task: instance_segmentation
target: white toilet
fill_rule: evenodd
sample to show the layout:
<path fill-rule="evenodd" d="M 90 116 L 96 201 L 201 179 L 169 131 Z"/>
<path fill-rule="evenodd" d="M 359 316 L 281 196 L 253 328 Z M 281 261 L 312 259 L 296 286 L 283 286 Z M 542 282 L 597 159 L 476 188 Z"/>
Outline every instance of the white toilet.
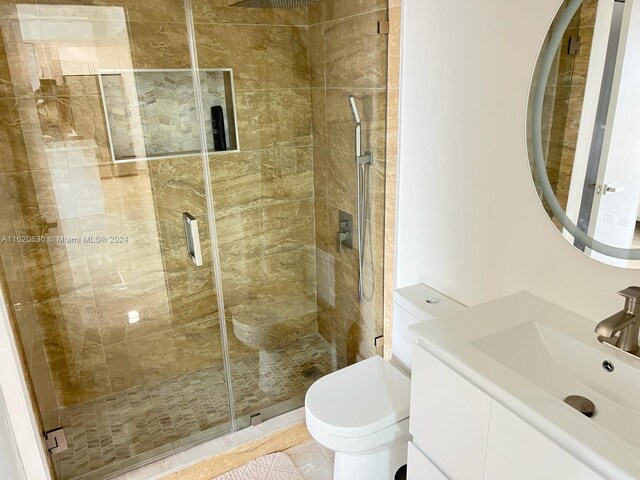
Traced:
<path fill-rule="evenodd" d="M 425 285 L 420 284 L 397 290 L 394 295 L 392 357 L 388 363 L 378 355 L 323 377 L 314 383 L 307 392 L 305 400 L 306 422 L 309 432 L 319 444 L 335 452 L 334 480 L 393 480 L 396 473 L 406 462 L 409 432 L 410 375 L 413 340 L 408 330 L 412 324 L 459 311 L 465 307 Z"/>

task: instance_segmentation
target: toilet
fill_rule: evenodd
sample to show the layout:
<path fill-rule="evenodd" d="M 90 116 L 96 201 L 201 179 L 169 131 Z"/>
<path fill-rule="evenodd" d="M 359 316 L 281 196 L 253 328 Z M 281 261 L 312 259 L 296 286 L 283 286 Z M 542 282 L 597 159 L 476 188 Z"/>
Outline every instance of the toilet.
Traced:
<path fill-rule="evenodd" d="M 409 429 L 410 378 L 413 340 L 408 329 L 410 325 L 456 312 L 466 307 L 424 285 L 419 284 L 394 291 L 392 357 L 388 362 L 379 356 L 372 357 L 321 378 L 310 387 L 305 398 L 306 425 L 313 438 L 321 445 L 335 452 L 334 480 L 394 480 L 397 471 L 406 464 Z"/>

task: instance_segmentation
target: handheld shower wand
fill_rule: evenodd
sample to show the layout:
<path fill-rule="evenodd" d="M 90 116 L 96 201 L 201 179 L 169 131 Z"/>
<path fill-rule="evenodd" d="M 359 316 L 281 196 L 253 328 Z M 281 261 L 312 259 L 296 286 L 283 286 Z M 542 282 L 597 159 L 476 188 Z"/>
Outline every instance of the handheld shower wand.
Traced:
<path fill-rule="evenodd" d="M 358 276 L 358 297 L 361 302 L 364 296 L 363 277 L 364 247 L 366 235 L 366 228 L 368 197 L 368 167 L 373 163 L 373 155 L 369 152 L 362 153 L 361 132 L 361 121 L 354 95 L 349 95 L 348 100 L 355 124 L 355 156 L 357 172 L 357 196 L 358 260 L 359 275 Z"/>
<path fill-rule="evenodd" d="M 355 124 L 355 151 L 356 157 L 361 156 L 361 121 L 355 100 L 355 96 L 349 94 L 348 99 L 351 110 Z"/>

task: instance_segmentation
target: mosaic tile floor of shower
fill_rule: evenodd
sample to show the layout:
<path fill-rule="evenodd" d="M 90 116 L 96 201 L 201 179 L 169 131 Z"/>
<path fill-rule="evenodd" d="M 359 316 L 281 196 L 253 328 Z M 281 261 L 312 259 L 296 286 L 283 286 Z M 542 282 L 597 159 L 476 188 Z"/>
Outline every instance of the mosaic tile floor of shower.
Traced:
<path fill-rule="evenodd" d="M 177 377 L 156 385 L 138 387 L 65 408 L 61 416 L 70 450 L 54 455 L 54 461 L 59 477 L 65 480 L 77 477 L 106 466 L 114 464 L 228 422 L 228 411 L 224 373 L 220 365 Z M 247 415 L 295 397 L 301 397 L 316 379 L 337 369 L 334 348 L 317 333 L 260 355 L 256 352 L 232 359 L 232 373 L 237 416 Z"/>

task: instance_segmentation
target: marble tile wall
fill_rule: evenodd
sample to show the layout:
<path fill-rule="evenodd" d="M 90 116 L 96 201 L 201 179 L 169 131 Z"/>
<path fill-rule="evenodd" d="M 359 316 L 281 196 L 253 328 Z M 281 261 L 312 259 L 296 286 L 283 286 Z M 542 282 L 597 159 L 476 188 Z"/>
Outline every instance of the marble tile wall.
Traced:
<path fill-rule="evenodd" d="M 149 387 L 197 370 L 221 367 L 221 341 L 200 157 L 172 158 L 112 165 L 97 80 L 80 61 L 87 51 L 113 68 L 189 68 L 183 3 L 166 0 L 87 0 L 75 7 L 58 0 L 37 1 L 40 15 L 64 6 L 68 18 L 86 18 L 85 6 L 122 7 L 127 28 L 110 45 L 85 39 L 77 45 L 58 43 L 31 49 L 22 36 L 14 2 L 0 0 L 0 147 L 3 151 L 0 172 L 4 208 L 0 209 L 4 234 L 52 236 L 45 243 L 0 243 L 0 256 L 16 324 L 45 428 L 58 425 L 58 408 L 96 401 L 141 386 Z M 385 289 L 382 255 L 388 255 L 390 186 L 396 172 L 384 173 L 395 161 L 395 146 L 387 141 L 386 123 L 397 108 L 397 83 L 387 62 L 387 36 L 377 34 L 377 22 L 388 18 L 387 0 L 327 1 L 306 10 L 262 10 L 227 7 L 227 0 L 193 0 L 200 68 L 234 68 L 240 151 L 209 155 L 233 376 L 245 376 L 240 359 L 266 348 L 319 331 L 350 363 L 382 351 L 373 346 L 374 337 L 382 334 Z M 368 238 L 364 253 L 365 300 L 357 302 L 357 252 L 336 248 L 338 209 L 356 213 L 353 124 L 346 97 L 355 94 L 364 121 L 364 147 L 375 155 L 369 178 Z M 186 256 L 181 215 L 186 210 L 199 219 L 205 266 L 197 268 Z M 53 77 L 34 83 L 34 61 Z M 127 239 L 116 243 L 84 242 L 86 236 Z M 71 49 L 73 64 L 64 64 L 62 49 Z M 122 30 L 117 11 L 109 22 Z M 236 391 L 241 400 L 249 392 Z"/>
<path fill-rule="evenodd" d="M 22 31 L 15 4 L 3 1 L 0 7 L 2 66 L 1 94 L 3 105 L 0 121 L 3 133 L 0 137 L 3 154 L 1 172 L 3 187 L 13 218 L 15 236 L 20 240 L 18 250 L 25 270 L 20 279 L 22 288 L 29 291 L 33 299 L 34 322 L 41 348 L 38 352 L 46 372 L 39 376 L 37 367 L 30 366 L 30 371 L 46 429 L 57 426 L 58 422 L 37 391 L 44 386 L 51 387 L 47 393 L 51 405 L 57 407 L 110 391 L 102 334 L 107 332 L 102 327 L 97 307 L 112 284 L 102 263 L 108 256 L 103 248 L 97 248 L 88 256 L 87 245 L 66 241 L 80 234 L 95 235 L 109 232 L 109 222 L 115 223 L 116 214 L 132 213 L 130 220 L 137 223 L 132 212 L 116 211 L 115 204 L 123 199 L 109 198 L 106 185 L 101 185 L 102 167 L 106 143 L 95 79 L 87 76 L 69 78 L 67 83 L 48 78 L 34 84 L 35 61 L 42 67 L 52 66 L 54 61 L 43 48 L 36 49 L 24 35 L 38 35 L 38 29 Z M 25 307 L 18 294 L 21 286 L 15 285 L 8 290 L 13 307 Z M 11 258 L 7 251 L 14 247 L 3 244 L 1 253 L 3 262 Z M 29 235 L 43 236 L 36 243 L 23 241 Z M 26 320 L 18 320 L 18 331 L 22 332 L 27 324 Z M 24 12 L 22 19 L 35 18 L 32 11 Z M 2 222 L 3 229 L 9 229 L 8 223 Z M 54 67 L 41 70 L 53 73 Z M 34 7 L 27 2 L 20 7 Z M 122 249 L 113 256 L 122 256 Z M 106 307 L 104 319 L 109 318 Z M 23 347 L 30 344 L 22 340 Z M 121 173 L 132 169 L 122 168 Z"/>
<path fill-rule="evenodd" d="M 57 426 L 59 412 L 54 384 L 47 358 L 44 341 L 37 317 L 37 296 L 29 285 L 29 266 L 24 257 L 25 252 L 32 251 L 38 259 L 50 261 L 46 251 L 38 244 L 28 245 L 17 240 L 20 235 L 36 235 L 42 227 L 44 215 L 22 216 L 21 211 L 34 211 L 38 208 L 34 198 L 36 178 L 30 174 L 27 160 L 30 140 L 41 134 L 37 111 L 33 108 L 30 113 L 30 126 L 25 132 L 20 132 L 21 116 L 24 112 L 23 106 L 14 96 L 14 87 L 11 81 L 10 68 L 11 60 L 8 53 L 6 38 L 12 38 L 7 32 L 15 31 L 16 25 L 9 20 L 16 12 L 16 6 L 1 2 L 0 7 L 3 37 L 0 37 L 0 149 L 2 153 L 0 163 L 0 224 L 2 228 L 0 235 L 0 280 L 27 375 L 31 381 L 27 382 L 32 392 L 32 398 L 45 430 Z M 20 205 L 22 197 L 32 199 Z"/>
<path fill-rule="evenodd" d="M 385 337 L 384 354 L 386 359 L 391 358 L 393 317 L 393 291 L 395 287 L 395 251 L 394 246 L 396 218 L 396 193 L 397 189 L 399 117 L 398 113 L 400 77 L 400 45 L 402 0 L 389 0 L 389 16 L 390 26 L 387 69 L 388 73 L 387 120 L 387 161 L 385 199 L 384 257 L 384 333 Z"/>
<path fill-rule="evenodd" d="M 254 318 L 274 310 L 285 312 L 268 333 L 275 338 L 290 330 L 301 336 L 319 330 L 350 363 L 382 351 L 373 347 L 374 336 L 382 334 L 384 278 L 382 259 L 386 247 L 385 187 L 395 178 L 384 170 L 395 160 L 393 147 L 386 144 L 386 122 L 394 107 L 392 95 L 386 95 L 393 78 L 387 72 L 387 36 L 377 34 L 377 21 L 387 19 L 387 1 L 343 2 L 328 0 L 306 11 L 257 10 L 226 7 L 226 0 L 198 0 L 193 3 L 200 68 L 234 68 L 240 151 L 210 156 L 227 321 L 232 360 L 252 349 L 234 335 L 234 316 Z M 2 251 L 3 262 L 25 258 L 24 275 L 14 280 L 11 303 L 18 304 L 20 287 L 34 296 L 30 322 L 19 321 L 28 345 L 38 345 L 43 374 L 50 373 L 49 382 L 33 381 L 50 389 L 41 401 L 64 406 L 90 401 L 143 384 L 149 385 L 221 362 L 220 338 L 215 290 L 210 267 L 196 269 L 184 253 L 181 213 L 186 210 L 203 219 L 206 201 L 199 157 L 112 165 L 95 75 L 70 76 L 32 91 L 29 57 L 24 55 L 14 12 L 3 2 L 4 39 L 0 56 L 0 141 L 6 154 L 0 166 L 11 206 L 17 233 L 31 232 L 72 237 L 102 234 L 128 237 L 128 243 L 103 246 L 53 243 L 20 246 L 12 258 L 8 247 Z M 141 2 L 125 0 L 106 3 L 126 8 L 129 50 L 118 52 L 120 65 L 136 68 L 187 68 L 189 64 L 181 2 Z M 365 301 L 357 302 L 357 252 L 335 248 L 338 209 L 356 213 L 353 124 L 345 97 L 355 94 L 364 122 L 365 149 L 373 151 L 375 162 L 370 171 L 370 202 L 364 275 Z M 205 220 L 200 225 L 206 264 L 211 265 L 211 252 Z M 317 322 L 308 306 L 317 305 Z M 8 262 L 4 270 L 19 271 Z"/>
<path fill-rule="evenodd" d="M 37 305 L 27 280 L 28 272 L 22 257 L 22 246 L 13 240 L 18 232 L 22 232 L 25 224 L 16 222 L 11 207 L 11 193 L 14 185 L 11 176 L 3 173 L 0 177 L 0 193 L 2 200 L 0 210 L 0 224 L 4 225 L 0 241 L 0 283 L 6 296 L 6 301 L 26 373 L 31 378 L 27 383 L 31 389 L 35 410 L 40 416 L 44 429 L 51 429 L 57 426 L 59 409 L 56 399 L 56 394 L 36 313 Z"/>
<path fill-rule="evenodd" d="M 275 10 L 229 7 L 226 0 L 194 0 L 193 5 L 199 66 L 203 68 L 230 67 L 234 72 L 240 151 L 210 156 L 216 224 L 228 332 L 232 342 L 230 353 L 232 361 L 246 349 L 261 350 L 274 347 L 317 331 L 315 258 L 312 105 L 309 84 L 309 64 L 308 41 L 305 9 Z"/>
<path fill-rule="evenodd" d="M 350 2 L 326 0 L 308 8 L 311 97 L 312 101 L 315 202 L 316 259 L 318 276 L 318 324 L 320 333 L 336 345 L 341 354 L 351 363 L 383 351 L 374 346 L 374 338 L 383 332 L 383 263 L 385 216 L 385 196 L 387 89 L 387 35 L 377 33 L 378 21 L 387 19 L 387 0 L 363 0 Z M 356 168 L 354 160 L 354 123 L 347 101 L 348 94 L 356 97 L 363 123 L 364 148 L 373 152 L 374 162 L 369 174 L 369 210 L 367 218 L 367 239 L 364 251 L 364 284 L 365 298 L 358 302 L 358 271 L 357 250 L 337 249 L 338 211 L 343 210 L 356 216 Z"/>
<path fill-rule="evenodd" d="M 37 64 L 56 77 L 33 84 L 34 58 L 22 36 L 15 3 L 0 0 L 1 41 L 0 47 L 0 145 L 4 154 L 0 166 L 7 215 L 13 216 L 15 234 L 37 233 L 67 240 L 17 246 L 0 245 L 4 269 L 11 272 L 10 303 L 22 306 L 18 322 L 25 347 L 32 349 L 34 384 L 45 389 L 40 402 L 62 407 L 90 401 L 140 385 L 147 385 L 221 363 L 221 343 L 208 230 L 201 158 L 191 157 L 112 165 L 96 76 L 72 65 L 84 74 L 64 75 L 60 51 L 76 48 L 74 55 L 101 55 L 109 68 L 189 68 L 189 56 L 182 3 L 169 1 L 89 0 L 74 6 L 55 0 L 38 3 L 41 16 L 59 6 L 70 19 L 88 16 L 86 6 L 123 6 L 127 32 L 108 45 L 89 39 L 70 46 L 64 42 L 37 47 Z M 289 330 L 303 336 L 318 331 L 315 311 L 316 295 L 312 116 L 306 12 L 228 8 L 225 0 L 193 2 L 200 68 L 234 68 L 240 151 L 210 156 L 230 346 L 232 359 L 252 350 L 234 335 L 233 314 L 258 315 L 270 308 L 286 313 L 268 333 L 277 338 Z M 199 219 L 205 266 L 197 269 L 186 255 L 181 215 L 186 210 Z M 72 239 L 100 235 L 127 238 L 123 243 L 101 245 L 77 243 Z M 32 306 L 21 300 L 23 290 L 33 296 Z M 15 265 L 16 261 L 24 261 L 24 275 Z M 122 29 L 115 15 L 112 24 Z M 49 375 L 48 382 L 37 378 Z"/>

